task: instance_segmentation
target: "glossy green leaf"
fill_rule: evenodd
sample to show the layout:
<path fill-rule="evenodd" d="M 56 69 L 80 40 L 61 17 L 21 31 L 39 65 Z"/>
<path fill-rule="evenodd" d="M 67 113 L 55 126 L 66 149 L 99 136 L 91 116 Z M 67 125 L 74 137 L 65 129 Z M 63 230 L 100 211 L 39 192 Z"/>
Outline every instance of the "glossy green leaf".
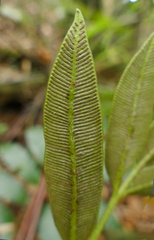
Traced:
<path fill-rule="evenodd" d="M 56 225 L 61 235 L 63 240 L 83 240 L 87 239 L 95 224 L 99 207 L 102 187 L 102 125 L 98 95 L 95 70 L 91 53 L 87 39 L 84 20 L 80 11 L 77 9 L 74 21 L 67 34 L 63 42 L 58 55 L 56 59 L 50 76 L 45 103 L 44 112 L 45 152 L 45 173 L 49 197 L 53 215 Z"/>
<path fill-rule="evenodd" d="M 107 169 L 114 188 L 118 187 L 123 176 L 126 171 L 137 161 L 138 161 L 145 146 L 147 139 L 150 125 L 152 121 L 153 113 L 154 87 L 154 34 L 150 36 L 150 37 L 140 50 L 134 57 L 124 72 L 122 76 L 119 84 L 116 91 L 113 104 L 108 131 L 107 142 L 106 147 L 106 159 Z"/>

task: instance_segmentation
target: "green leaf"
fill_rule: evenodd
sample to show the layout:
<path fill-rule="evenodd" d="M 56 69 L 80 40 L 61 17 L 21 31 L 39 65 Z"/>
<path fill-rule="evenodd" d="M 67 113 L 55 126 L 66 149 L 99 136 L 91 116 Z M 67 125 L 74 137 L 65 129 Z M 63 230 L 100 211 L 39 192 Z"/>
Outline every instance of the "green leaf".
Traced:
<path fill-rule="evenodd" d="M 58 232 L 54 223 L 53 217 L 51 213 L 49 204 L 45 204 L 43 207 L 43 208 L 40 219 L 38 229 L 39 236 L 41 240 L 43 240 L 52 239 L 50 238 L 57 240 L 61 240 L 61 238 Z"/>
<path fill-rule="evenodd" d="M 152 193 L 152 186 L 154 178 L 154 155 L 147 164 L 147 165 L 142 168 L 139 174 L 135 176 L 135 177 L 128 188 L 128 193 L 139 193 L 139 192 L 143 194 L 145 193 L 147 196 L 147 194 L 151 195 Z M 145 149 L 143 153 L 143 156 L 146 156 L 154 147 L 154 122 L 153 122 L 150 127 L 149 135 L 147 143 Z"/>
<path fill-rule="evenodd" d="M 25 190 L 21 184 L 14 178 L 8 173 L 2 170 L 0 170 L 0 199 L 2 199 L 13 202 L 14 203 L 21 203 L 23 204 L 27 199 L 27 195 Z"/>
<path fill-rule="evenodd" d="M 142 169 L 141 170 L 139 174 L 137 175 L 136 176 L 132 182 L 131 183 L 127 191 L 128 193 L 132 193 L 141 192 L 143 195 L 145 192 L 146 196 L 148 192 L 149 195 L 152 195 L 152 186 L 154 178 L 154 165 L 153 165 L 146 167 Z"/>
<path fill-rule="evenodd" d="M 118 85 L 115 95 L 109 124 L 106 148 L 106 159 L 107 169 L 114 188 L 118 187 L 123 176 L 126 171 L 134 164 L 138 161 L 141 154 L 145 146 L 147 139 L 150 125 L 152 121 L 153 114 L 154 86 L 154 81 L 153 83 L 154 75 L 154 33 L 150 37 L 140 50 L 134 57 L 124 72 Z"/>
<path fill-rule="evenodd" d="M 15 219 L 14 218 L 13 212 L 7 207 L 5 206 L 1 203 L 0 204 L 0 214 L 1 212 L 0 217 L 0 224 L 6 222 L 14 222 Z"/>
<path fill-rule="evenodd" d="M 25 135 L 26 144 L 32 155 L 39 164 L 41 165 L 43 164 L 44 156 L 44 145 L 43 130 L 42 126 L 34 126 L 36 127 L 31 127 L 27 129 L 26 128 Z"/>
<path fill-rule="evenodd" d="M 150 126 L 149 131 L 148 140 L 146 144 L 146 146 L 143 152 L 143 156 L 147 155 L 154 147 L 154 120 Z M 154 164 L 154 155 L 150 160 L 147 165 L 150 166 L 153 164 Z"/>
<path fill-rule="evenodd" d="M 63 240 L 74 240 L 78 239 L 83 240 L 87 239 L 93 228 L 96 221 L 100 202 L 102 183 L 102 125 L 99 101 L 96 82 L 96 76 L 94 68 L 93 60 L 87 39 L 84 20 L 80 11 L 76 11 L 75 19 L 64 40 L 54 64 L 49 81 L 47 91 L 44 110 L 44 123 L 45 143 L 46 147 L 45 152 L 45 173 L 49 197 L 53 215 L 56 225 L 61 235 Z"/>
<path fill-rule="evenodd" d="M 5 143 L 0 146 L 0 152 L 2 161 L 8 166 L 11 170 L 19 172 L 21 176 L 30 181 L 36 183 L 38 182 L 40 176 L 40 172 L 36 164 L 28 152 L 26 148 L 25 148 L 21 145 L 17 143 Z"/>

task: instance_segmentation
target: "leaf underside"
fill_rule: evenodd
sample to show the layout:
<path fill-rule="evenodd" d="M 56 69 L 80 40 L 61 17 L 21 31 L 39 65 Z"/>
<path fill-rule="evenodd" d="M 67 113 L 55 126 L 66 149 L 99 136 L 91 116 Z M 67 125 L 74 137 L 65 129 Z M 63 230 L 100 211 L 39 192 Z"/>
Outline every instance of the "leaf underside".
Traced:
<path fill-rule="evenodd" d="M 137 176 L 135 176 L 135 177 L 131 183 L 128 188 L 128 192 L 132 193 L 137 192 L 144 194 L 152 194 L 152 186 L 154 178 L 154 155 L 147 164 L 147 165 L 143 167 Z M 154 121 L 150 127 L 148 139 L 146 146 L 143 152 L 143 157 L 147 155 L 154 147 Z"/>
<path fill-rule="evenodd" d="M 115 94 L 111 115 L 109 125 L 107 137 L 106 152 L 106 162 L 108 173 L 113 184 L 114 188 L 117 188 L 125 172 L 134 164 L 138 161 L 147 141 L 150 124 L 152 123 L 153 112 L 154 94 L 154 34 L 150 36 L 150 37 L 140 50 L 134 57 L 124 72 L 121 78 Z"/>
<path fill-rule="evenodd" d="M 150 165 L 152 166 L 148 166 L 142 169 L 140 172 L 134 179 L 130 185 L 128 189 L 128 192 L 131 193 L 138 193 L 136 192 L 140 193 L 144 194 L 144 192 L 147 196 L 147 194 L 152 195 L 152 188 L 154 176 L 154 165 Z"/>
<path fill-rule="evenodd" d="M 84 20 L 79 10 L 77 10 L 74 21 L 67 34 L 61 46 L 60 50 L 53 67 L 48 84 L 44 110 L 44 116 L 45 152 L 45 173 L 49 198 L 55 222 L 58 229 L 61 235 L 64 240 L 85 240 L 89 235 L 96 221 L 100 200 L 102 185 L 102 127 L 99 102 L 98 98 L 96 78 L 91 52 L 87 40 Z"/>

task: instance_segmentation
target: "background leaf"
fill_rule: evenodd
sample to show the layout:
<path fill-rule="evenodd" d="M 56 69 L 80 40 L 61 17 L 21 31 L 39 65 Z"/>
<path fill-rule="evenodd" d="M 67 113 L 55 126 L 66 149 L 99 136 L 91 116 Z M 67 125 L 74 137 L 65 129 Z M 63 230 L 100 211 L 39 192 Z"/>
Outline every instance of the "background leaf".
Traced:
<path fill-rule="evenodd" d="M 45 172 L 49 197 L 55 222 L 58 229 L 63 239 L 66 240 L 70 239 L 73 240 L 77 239 L 84 240 L 88 237 L 96 221 L 100 202 L 102 183 L 102 124 L 96 82 L 96 77 L 91 53 L 86 36 L 85 23 L 79 10 L 77 10 L 75 19 L 65 38 L 55 62 L 48 84 L 44 113 L 44 126 L 46 147 L 45 156 Z"/>
<path fill-rule="evenodd" d="M 44 141 L 43 130 L 42 126 L 38 126 L 40 125 L 34 127 L 34 126 L 27 129 L 26 128 L 25 134 L 25 138 L 27 146 L 31 153 L 34 159 L 41 165 L 43 164 L 44 156 Z"/>
<path fill-rule="evenodd" d="M 61 240 L 61 238 L 58 232 L 54 223 L 53 217 L 51 212 L 50 210 L 50 206 L 49 204 L 45 204 L 42 210 L 42 212 L 38 228 L 38 232 L 41 239 L 42 240 L 46 240 L 51 238 L 51 235 L 53 239 L 57 240 Z M 51 227 L 48 227 L 49 226 Z"/>
<path fill-rule="evenodd" d="M 128 188 L 128 192 L 131 193 L 140 193 L 148 195 L 152 195 L 152 186 L 154 178 L 154 157 L 152 157 L 145 167 L 142 168 L 140 172 L 133 180 Z M 146 156 L 154 147 L 154 125 L 152 122 L 152 124 L 150 127 L 148 140 L 145 148 L 143 152 L 143 156 Z"/>
<path fill-rule="evenodd" d="M 13 222 L 14 218 L 12 211 L 7 207 L 0 203 L 0 214 L 1 212 L 0 217 L 0 223 L 9 222 Z"/>
<path fill-rule="evenodd" d="M 6 200 L 10 202 L 10 201 L 14 203 L 24 203 L 27 199 L 27 194 L 22 185 L 8 173 L 2 170 L 0 170 L 0 199 L 2 199 Z"/>
<path fill-rule="evenodd" d="M 11 170 L 16 171 L 21 174 L 21 176 L 30 181 L 34 183 L 37 183 L 40 176 L 40 171 L 39 169 L 30 155 L 26 148 L 25 148 L 21 145 L 17 143 L 5 143 L 7 144 L 2 144 L 0 147 L 1 158 L 2 160 Z"/>
<path fill-rule="evenodd" d="M 106 159 L 107 169 L 111 180 L 114 187 L 118 186 L 124 173 L 138 160 L 145 146 L 147 139 L 150 125 L 152 121 L 153 114 L 154 86 L 153 82 L 154 76 L 154 35 L 151 35 L 150 37 L 144 45 L 140 50 L 134 57 L 124 72 L 122 76 L 119 84 L 116 91 L 111 115 L 110 120 L 108 132 L 106 152 Z"/>

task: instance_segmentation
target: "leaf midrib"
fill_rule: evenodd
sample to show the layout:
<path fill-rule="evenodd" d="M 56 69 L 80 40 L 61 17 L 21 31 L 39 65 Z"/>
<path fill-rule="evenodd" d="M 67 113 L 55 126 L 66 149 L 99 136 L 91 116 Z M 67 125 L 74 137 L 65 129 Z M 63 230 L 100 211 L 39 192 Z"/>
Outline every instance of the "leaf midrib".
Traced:
<path fill-rule="evenodd" d="M 127 137 L 125 146 L 123 151 L 122 156 L 120 159 L 120 162 L 119 167 L 117 171 L 116 179 L 120 178 L 117 176 L 123 172 L 124 162 L 124 161 L 126 157 L 127 151 L 129 144 L 130 137 L 131 133 L 133 130 L 133 125 L 134 125 L 136 109 L 138 100 L 139 94 L 144 78 L 143 75 L 144 77 L 145 68 L 147 64 L 148 59 L 151 52 L 151 50 L 153 46 L 153 39 L 149 45 L 149 48 L 142 68 L 141 71 L 137 86 L 133 104 L 131 118 L 130 117 L 130 122 L 128 130 L 128 137 Z M 119 183 L 119 181 L 115 181 L 116 183 L 116 185 L 114 185 L 116 191 L 116 187 L 118 187 Z"/>
<path fill-rule="evenodd" d="M 76 72 L 76 58 L 78 38 L 79 36 L 78 29 L 74 38 L 74 48 L 73 53 L 72 72 L 71 76 L 70 89 L 68 102 L 69 106 L 68 115 L 69 118 L 68 119 L 69 125 L 68 123 L 69 139 L 70 154 L 71 160 L 71 164 L 72 184 L 72 199 L 71 214 L 70 233 L 70 240 L 76 240 L 77 226 L 77 163 L 76 165 L 77 158 L 75 146 L 75 142 L 74 129 L 75 127 L 73 122 L 74 120 L 74 109 L 73 105 L 74 105 L 75 92 Z"/>

